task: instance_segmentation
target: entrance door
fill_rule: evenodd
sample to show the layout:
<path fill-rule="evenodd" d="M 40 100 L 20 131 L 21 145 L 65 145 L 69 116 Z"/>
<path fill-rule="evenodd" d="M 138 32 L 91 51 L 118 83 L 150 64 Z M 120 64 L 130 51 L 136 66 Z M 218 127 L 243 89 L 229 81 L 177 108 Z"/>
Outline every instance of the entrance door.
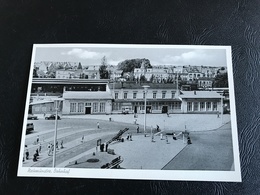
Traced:
<path fill-rule="evenodd" d="M 85 114 L 91 114 L 91 107 L 85 107 Z"/>
<path fill-rule="evenodd" d="M 162 106 L 162 113 L 167 113 L 168 111 L 168 106 Z"/>
<path fill-rule="evenodd" d="M 146 113 L 151 113 L 151 106 L 146 106 Z"/>

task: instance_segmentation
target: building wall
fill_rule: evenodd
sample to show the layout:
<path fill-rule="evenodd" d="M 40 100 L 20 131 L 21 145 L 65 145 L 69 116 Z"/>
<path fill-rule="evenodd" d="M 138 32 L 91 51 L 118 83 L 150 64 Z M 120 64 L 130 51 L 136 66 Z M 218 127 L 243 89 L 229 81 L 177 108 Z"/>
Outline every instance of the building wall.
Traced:
<path fill-rule="evenodd" d="M 41 103 L 43 104 L 39 104 L 31 105 L 32 110 L 32 114 L 51 114 L 55 112 L 54 105 L 54 103 Z"/>
<path fill-rule="evenodd" d="M 75 115 L 94 114 L 111 114 L 112 110 L 112 101 L 110 100 L 93 100 L 95 99 L 90 100 L 84 99 L 80 100 L 74 99 L 66 100 L 66 98 L 63 102 L 63 109 L 62 113 L 65 114 Z"/>
<path fill-rule="evenodd" d="M 222 113 L 223 111 L 223 109 L 221 103 L 221 99 L 183 99 L 182 102 L 182 109 L 183 113 Z"/>

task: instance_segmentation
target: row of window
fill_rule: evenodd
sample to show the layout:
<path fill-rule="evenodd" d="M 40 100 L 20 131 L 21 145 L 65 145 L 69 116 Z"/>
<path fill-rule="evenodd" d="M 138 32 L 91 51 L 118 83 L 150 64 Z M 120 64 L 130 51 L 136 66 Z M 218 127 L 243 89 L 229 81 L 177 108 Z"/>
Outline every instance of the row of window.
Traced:
<path fill-rule="evenodd" d="M 166 98 L 166 93 L 168 92 L 164 91 L 161 93 L 161 98 L 164 99 Z M 123 99 L 127 99 L 129 98 L 128 94 L 129 94 L 128 92 L 124 92 L 123 97 Z M 153 92 L 153 99 L 160 98 L 159 96 L 158 98 L 157 92 Z M 137 97 L 137 92 L 133 92 L 132 97 L 132 99 L 136 99 Z M 119 93 L 117 92 L 115 92 L 115 99 L 118 99 L 119 97 Z M 174 98 L 175 94 L 175 92 L 171 92 L 171 98 Z M 143 91 L 143 99 L 145 98 L 145 94 Z"/>
<path fill-rule="evenodd" d="M 81 103 L 70 103 L 70 113 L 83 113 L 85 112 L 85 108 L 87 107 L 91 107 L 92 105 L 92 112 L 95 113 L 99 113 L 97 112 L 104 113 L 105 111 L 105 102 L 98 102 L 88 103 L 90 102 L 85 103 L 79 102 Z"/>
<path fill-rule="evenodd" d="M 217 111 L 217 102 L 187 102 L 187 111 Z"/>
<path fill-rule="evenodd" d="M 153 110 L 162 110 L 163 106 L 168 106 L 168 109 L 173 110 L 180 110 L 181 108 L 181 102 L 177 102 L 167 103 L 169 104 L 155 102 L 151 103 L 152 102 L 147 102 L 147 107 L 149 107 Z M 117 102 L 113 103 L 113 110 L 118 111 L 122 110 L 123 107 L 121 103 L 115 103 Z M 140 108 L 140 110 L 144 110 L 144 103 L 140 102 L 138 103 L 134 103 L 132 107 L 133 107 L 133 109 L 136 107 Z M 132 110 L 132 108 L 129 109 Z"/>

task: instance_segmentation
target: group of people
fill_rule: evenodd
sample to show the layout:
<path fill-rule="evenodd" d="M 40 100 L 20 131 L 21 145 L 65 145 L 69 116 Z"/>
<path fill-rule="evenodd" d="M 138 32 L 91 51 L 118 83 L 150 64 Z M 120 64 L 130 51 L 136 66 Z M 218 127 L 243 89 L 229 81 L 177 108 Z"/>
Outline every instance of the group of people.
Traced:
<path fill-rule="evenodd" d="M 38 147 L 36 149 L 32 159 L 34 162 L 38 161 L 39 156 L 42 150 L 42 145 L 41 145 L 39 136 L 37 136 L 36 141 L 34 143 L 38 144 Z M 47 148 L 48 157 L 49 155 L 50 157 L 53 153 L 54 149 L 54 144 L 50 143 L 48 143 Z M 23 158 L 23 163 L 25 160 L 29 160 L 29 156 L 30 156 L 29 150 L 27 145 L 25 145 L 25 156 Z M 63 144 L 63 140 L 61 140 L 60 145 L 60 149 L 63 149 L 64 148 Z M 56 145 L 56 149 L 59 149 L 59 144 L 57 139 Z"/>
<path fill-rule="evenodd" d="M 126 139 L 132 141 L 132 135 L 133 134 L 129 133 L 128 132 L 127 137 Z"/>

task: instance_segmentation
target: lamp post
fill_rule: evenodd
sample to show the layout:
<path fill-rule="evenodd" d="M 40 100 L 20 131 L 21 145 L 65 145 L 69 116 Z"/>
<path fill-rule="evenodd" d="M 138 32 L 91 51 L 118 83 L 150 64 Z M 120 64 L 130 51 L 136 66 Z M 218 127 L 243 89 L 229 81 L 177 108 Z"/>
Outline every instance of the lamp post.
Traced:
<path fill-rule="evenodd" d="M 56 149 L 57 145 L 56 147 L 57 137 L 57 123 L 58 115 L 58 111 L 60 104 L 63 99 L 61 98 L 56 98 L 58 99 L 54 99 L 54 104 L 56 113 L 55 116 L 55 125 L 54 140 L 54 144 L 53 159 L 53 168 L 55 168 L 56 158 Z"/>
<path fill-rule="evenodd" d="M 144 89 L 144 97 L 145 95 L 144 100 L 144 105 L 145 103 L 144 108 L 144 136 L 146 136 L 146 104 L 147 96 L 146 98 L 148 90 L 148 88 L 151 86 L 145 85 L 141 87 L 145 88 Z"/>

